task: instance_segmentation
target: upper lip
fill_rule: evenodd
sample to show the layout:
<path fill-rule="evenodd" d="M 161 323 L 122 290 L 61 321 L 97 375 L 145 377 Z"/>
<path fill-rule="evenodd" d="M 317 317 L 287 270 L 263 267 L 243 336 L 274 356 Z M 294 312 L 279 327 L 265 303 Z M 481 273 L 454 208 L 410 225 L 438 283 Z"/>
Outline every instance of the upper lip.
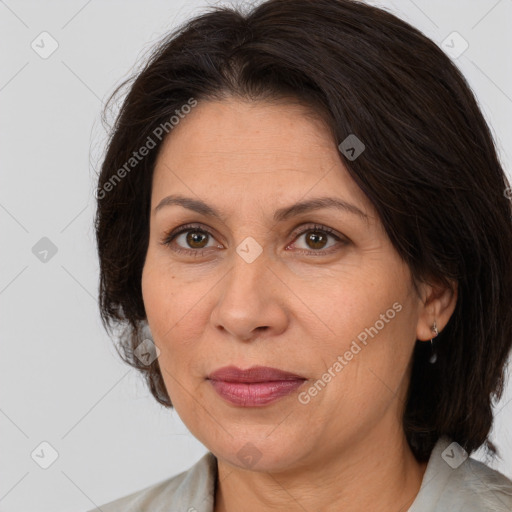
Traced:
<path fill-rule="evenodd" d="M 305 380 L 305 377 L 275 368 L 262 366 L 255 366 L 244 370 L 234 366 L 227 366 L 216 370 L 207 376 L 209 380 L 219 380 L 227 382 L 236 382 L 249 383 L 291 380 Z"/>

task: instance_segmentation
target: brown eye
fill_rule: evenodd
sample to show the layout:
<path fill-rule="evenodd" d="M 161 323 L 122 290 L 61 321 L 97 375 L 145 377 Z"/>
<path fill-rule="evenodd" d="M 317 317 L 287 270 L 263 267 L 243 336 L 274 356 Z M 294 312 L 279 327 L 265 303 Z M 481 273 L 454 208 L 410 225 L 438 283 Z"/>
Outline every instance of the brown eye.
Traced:
<path fill-rule="evenodd" d="M 214 243 L 215 239 L 211 232 L 197 225 L 187 225 L 172 231 L 164 236 L 160 243 L 170 248 L 176 253 L 194 256 L 200 256 L 210 248 L 215 248 L 223 249 L 222 245 Z M 306 227 L 294 235 L 294 243 L 287 247 L 294 247 L 300 237 L 304 236 L 304 242 L 306 246 L 304 250 L 299 247 L 295 252 L 301 254 L 318 256 L 327 255 L 338 250 L 340 245 L 344 246 L 348 244 L 349 240 L 336 234 L 332 229 L 324 226 L 316 225 Z M 328 246 L 329 239 L 331 239 L 335 242 Z M 208 246 L 209 241 L 213 243 Z"/>
<path fill-rule="evenodd" d="M 181 254 L 194 255 L 201 255 L 204 251 L 208 249 L 207 245 L 210 239 L 215 240 L 212 234 L 207 230 L 194 225 L 189 225 L 187 226 L 182 226 L 179 230 L 174 230 L 164 236 L 165 237 L 161 240 L 161 244 L 169 247 L 174 251 Z M 213 244 L 209 247 L 215 247 L 223 248 L 221 246 Z"/>
<path fill-rule="evenodd" d="M 318 255 L 329 254 L 334 251 L 328 250 L 329 249 L 336 246 L 336 242 L 327 247 L 327 245 L 330 238 L 344 246 L 349 242 L 340 236 L 336 235 L 332 229 L 327 227 L 314 225 L 316 226 L 309 226 L 295 235 L 297 240 L 304 235 L 304 242 L 306 246 L 304 251 L 299 248 L 299 253 Z M 293 246 L 296 246 L 297 242 L 293 242 Z"/>
<path fill-rule="evenodd" d="M 329 236 L 319 231 L 311 231 L 306 233 L 305 242 L 313 249 L 323 249 L 327 242 Z"/>
<path fill-rule="evenodd" d="M 205 247 L 205 242 L 209 236 L 209 234 L 201 231 L 187 231 L 185 239 L 186 243 L 192 248 L 201 249 Z"/>

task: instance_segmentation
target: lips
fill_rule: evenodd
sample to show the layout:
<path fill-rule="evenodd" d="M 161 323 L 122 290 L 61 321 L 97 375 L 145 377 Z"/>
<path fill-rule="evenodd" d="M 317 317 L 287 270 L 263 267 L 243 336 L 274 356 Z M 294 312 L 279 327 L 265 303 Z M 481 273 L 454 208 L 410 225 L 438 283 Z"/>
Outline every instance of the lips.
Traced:
<path fill-rule="evenodd" d="M 298 380 L 306 380 L 306 378 L 302 376 L 275 368 L 262 366 L 257 366 L 244 370 L 241 369 L 235 366 L 226 366 L 211 373 L 208 377 L 209 380 L 217 381 L 221 381 L 233 383 L 253 383 Z"/>
<path fill-rule="evenodd" d="M 269 405 L 289 395 L 305 384 L 306 378 L 299 375 L 272 367 L 257 366 L 244 370 L 234 366 L 227 366 L 212 372 L 207 379 L 219 396 L 232 405 L 239 407 L 261 407 Z"/>

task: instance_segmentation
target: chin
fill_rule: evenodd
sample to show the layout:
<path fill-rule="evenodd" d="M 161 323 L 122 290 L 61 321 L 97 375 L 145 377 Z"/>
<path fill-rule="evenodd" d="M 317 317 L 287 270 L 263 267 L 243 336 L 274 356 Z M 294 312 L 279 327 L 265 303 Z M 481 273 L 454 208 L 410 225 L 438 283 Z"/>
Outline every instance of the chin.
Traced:
<path fill-rule="evenodd" d="M 281 436 L 276 436 L 273 440 L 268 434 L 269 430 L 267 426 L 263 435 L 246 436 L 236 435 L 226 438 L 226 443 L 221 446 L 211 446 L 210 450 L 219 458 L 231 465 L 237 468 L 251 471 L 262 472 L 279 472 L 288 470 L 297 460 L 301 455 L 295 452 L 298 444 L 290 439 L 290 436 L 285 436 L 286 440 Z"/>

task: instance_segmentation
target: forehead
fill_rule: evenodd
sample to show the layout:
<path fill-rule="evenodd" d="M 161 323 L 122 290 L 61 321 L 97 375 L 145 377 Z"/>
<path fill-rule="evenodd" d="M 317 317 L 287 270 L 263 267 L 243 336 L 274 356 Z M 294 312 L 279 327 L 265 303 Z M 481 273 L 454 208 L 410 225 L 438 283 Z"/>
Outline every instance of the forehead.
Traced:
<path fill-rule="evenodd" d="M 253 102 L 231 99 L 222 101 L 202 101 L 176 125 L 163 142 L 155 167 L 153 186 L 153 206 L 165 196 L 171 193 L 213 197 L 220 203 L 230 201 L 235 207 L 237 201 L 264 200 L 289 203 L 311 195 L 336 195 L 356 203 L 371 216 L 372 206 L 349 174 L 343 163 L 336 144 L 327 126 L 319 119 L 310 114 L 304 106 L 296 104 Z"/>
<path fill-rule="evenodd" d="M 217 161 L 238 159 L 247 159 L 250 154 L 257 156 L 259 160 L 278 161 L 298 161 L 304 158 L 311 160 L 318 157 L 318 153 L 331 148 L 334 144 L 325 125 L 320 119 L 313 117 L 313 113 L 301 105 L 281 103 L 253 102 L 234 99 L 227 99 L 223 101 L 199 101 L 196 107 L 177 124 L 163 143 L 163 152 L 173 152 L 178 159 L 184 151 L 188 152 L 187 159 L 216 156 Z"/>

